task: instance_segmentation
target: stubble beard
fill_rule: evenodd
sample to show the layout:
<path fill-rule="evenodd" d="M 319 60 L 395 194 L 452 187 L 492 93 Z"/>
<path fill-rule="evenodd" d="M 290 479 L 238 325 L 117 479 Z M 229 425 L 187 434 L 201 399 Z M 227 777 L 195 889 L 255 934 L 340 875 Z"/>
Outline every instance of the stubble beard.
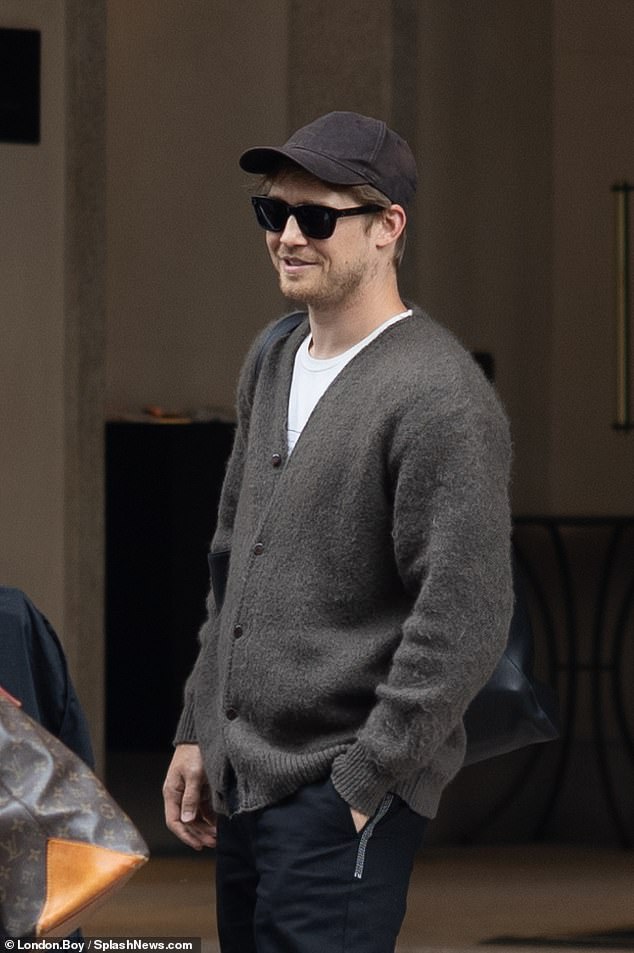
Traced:
<path fill-rule="evenodd" d="M 279 284 L 282 294 L 290 301 L 302 303 L 307 306 L 332 309 L 340 308 L 356 295 L 359 289 L 370 277 L 367 263 L 358 261 L 349 266 L 342 274 L 321 276 L 313 283 L 300 281 L 296 282 L 281 274 L 279 276 Z"/>

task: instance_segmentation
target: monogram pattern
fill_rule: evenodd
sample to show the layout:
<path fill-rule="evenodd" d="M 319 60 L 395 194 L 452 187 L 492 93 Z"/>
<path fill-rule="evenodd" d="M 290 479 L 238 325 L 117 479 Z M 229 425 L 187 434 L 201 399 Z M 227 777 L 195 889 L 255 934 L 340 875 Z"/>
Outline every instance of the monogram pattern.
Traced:
<path fill-rule="evenodd" d="M 12 937 L 34 936 L 47 891 L 46 874 L 47 840 L 52 838 L 71 840 L 147 857 L 147 846 L 130 820 L 121 810 L 89 768 L 59 741 L 8 700 L 0 695 L 0 921 L 5 933 Z"/>

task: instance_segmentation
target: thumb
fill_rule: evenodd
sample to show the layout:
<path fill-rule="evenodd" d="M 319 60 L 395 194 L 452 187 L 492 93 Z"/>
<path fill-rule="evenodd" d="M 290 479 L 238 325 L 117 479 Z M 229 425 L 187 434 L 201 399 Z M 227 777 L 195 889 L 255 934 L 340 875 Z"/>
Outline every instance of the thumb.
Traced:
<path fill-rule="evenodd" d="M 199 781 L 189 778 L 186 783 L 181 802 L 181 821 L 184 823 L 192 822 L 196 817 L 198 813 L 200 802 L 200 796 L 201 786 Z"/>

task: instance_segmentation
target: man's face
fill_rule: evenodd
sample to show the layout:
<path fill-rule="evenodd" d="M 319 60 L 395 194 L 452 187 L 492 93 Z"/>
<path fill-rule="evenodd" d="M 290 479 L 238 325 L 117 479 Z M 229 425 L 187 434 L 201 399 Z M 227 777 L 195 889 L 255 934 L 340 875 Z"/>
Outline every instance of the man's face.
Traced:
<path fill-rule="evenodd" d="M 305 237 L 294 218 L 290 216 L 282 232 L 266 232 L 266 241 L 270 256 L 279 277 L 280 289 L 286 298 L 315 307 L 339 307 L 352 298 L 363 284 L 376 274 L 377 260 L 367 215 L 338 219 L 333 235 L 327 239 L 319 240 Z M 359 204 L 349 192 L 334 189 L 308 174 L 289 174 L 275 180 L 268 194 L 291 205 L 316 204 L 339 208 L 348 208 Z"/>

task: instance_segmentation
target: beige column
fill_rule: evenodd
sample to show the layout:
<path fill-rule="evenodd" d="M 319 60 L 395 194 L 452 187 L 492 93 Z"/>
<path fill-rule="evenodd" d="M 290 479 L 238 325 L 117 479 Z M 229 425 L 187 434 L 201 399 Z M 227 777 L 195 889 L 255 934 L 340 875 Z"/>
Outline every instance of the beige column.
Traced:
<path fill-rule="evenodd" d="M 289 132 L 322 114 L 334 110 L 349 110 L 383 119 L 405 137 L 416 152 L 416 123 L 417 17 L 415 0 L 348 0 L 344 3 L 339 0 L 291 0 L 289 15 L 289 51 L 288 60 Z M 413 294 L 412 281 L 414 272 L 411 255 L 406 255 L 400 284 L 406 295 Z M 412 216 L 408 228 L 408 241 L 411 247 L 415 244 L 415 220 Z"/>
<path fill-rule="evenodd" d="M 105 92 L 106 0 L 67 0 L 65 23 L 66 74 L 66 125 L 64 277 L 65 334 L 64 339 L 64 495 L 65 499 L 64 528 L 65 583 L 64 592 L 64 642 L 76 686 L 89 717 L 98 760 L 103 754 L 104 701 L 104 494 L 103 410 L 105 355 L 105 201 L 106 191 Z"/>
<path fill-rule="evenodd" d="M 345 3 L 335 0 L 292 0 L 290 5 L 289 54 L 289 116 L 291 127 L 295 128 L 323 113 L 336 109 L 346 109 L 378 116 L 389 116 L 392 98 L 391 70 L 392 52 L 392 0 L 349 0 Z"/>

